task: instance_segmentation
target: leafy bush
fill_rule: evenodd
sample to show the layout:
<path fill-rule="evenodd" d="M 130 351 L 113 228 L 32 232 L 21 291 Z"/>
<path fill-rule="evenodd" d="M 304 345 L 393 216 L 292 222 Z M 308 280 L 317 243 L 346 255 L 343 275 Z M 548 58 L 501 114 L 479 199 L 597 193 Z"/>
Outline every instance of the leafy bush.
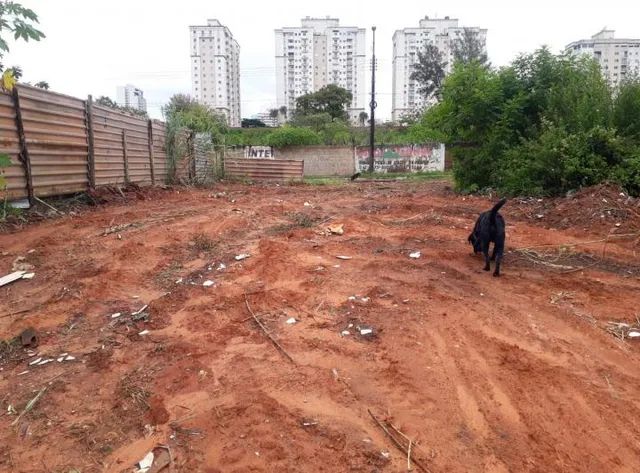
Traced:
<path fill-rule="evenodd" d="M 614 179 L 633 193 L 640 193 L 640 157 L 640 84 L 636 79 L 623 84 L 617 93 L 608 86 L 596 62 L 587 58 L 579 58 L 568 55 L 553 55 L 545 48 L 517 59 L 508 67 L 496 70 L 475 64 L 456 64 L 452 73 L 445 81 L 440 103 L 428 110 L 419 122 L 411 127 L 411 134 L 417 142 L 430 138 L 443 139 L 454 152 L 454 176 L 458 190 L 473 191 L 490 187 L 509 194 L 552 195 Z"/>
<path fill-rule="evenodd" d="M 319 134 L 310 129 L 304 128 L 298 128 L 287 126 L 275 130 L 266 137 L 267 145 L 278 148 L 293 146 L 315 145 L 320 144 L 322 140 Z"/>

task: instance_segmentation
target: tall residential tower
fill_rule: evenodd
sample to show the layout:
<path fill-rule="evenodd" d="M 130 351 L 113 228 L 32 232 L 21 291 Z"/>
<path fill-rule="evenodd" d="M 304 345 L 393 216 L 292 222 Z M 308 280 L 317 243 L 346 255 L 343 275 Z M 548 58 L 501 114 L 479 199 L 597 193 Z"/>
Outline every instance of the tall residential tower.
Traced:
<path fill-rule="evenodd" d="M 206 26 L 190 26 L 192 94 L 200 103 L 207 105 L 225 116 L 230 126 L 241 127 L 240 92 L 239 45 L 227 27 L 222 25 L 218 20 L 208 20 Z"/>
<path fill-rule="evenodd" d="M 576 54 L 582 54 L 594 58 L 600 65 L 604 76 L 612 86 L 616 86 L 627 77 L 631 77 L 640 74 L 640 39 L 623 39 L 615 38 L 615 31 L 604 29 L 587 40 L 581 40 L 571 43 L 566 47 L 566 51 Z"/>
<path fill-rule="evenodd" d="M 116 101 L 118 105 L 139 110 L 145 112 L 147 111 L 147 104 L 142 90 L 128 83 L 126 86 L 117 86 Z"/>
<path fill-rule="evenodd" d="M 426 17 L 419 22 L 419 26 L 396 31 L 393 37 L 393 72 L 392 121 L 399 121 L 403 115 L 426 106 L 425 101 L 418 91 L 419 86 L 415 81 L 410 79 L 414 66 L 418 59 L 418 52 L 423 52 L 429 42 L 438 48 L 447 64 L 446 73 L 450 72 L 454 60 L 453 53 L 453 43 L 464 35 L 465 27 L 459 26 L 459 20 L 446 17 L 442 19 Z M 486 40 L 487 30 L 476 27 L 465 28 L 473 31 L 486 50 Z"/>
<path fill-rule="evenodd" d="M 352 92 L 353 98 L 348 110 L 349 116 L 353 122 L 357 122 L 359 114 L 365 111 L 366 103 L 365 64 L 365 29 L 354 27 L 340 26 L 337 18 L 313 18 L 307 17 L 301 21 L 301 27 L 285 27 L 275 31 L 276 47 L 276 82 L 278 107 L 287 107 L 288 112 L 295 110 L 295 101 L 299 96 L 316 91 L 329 84 L 335 84 Z"/>

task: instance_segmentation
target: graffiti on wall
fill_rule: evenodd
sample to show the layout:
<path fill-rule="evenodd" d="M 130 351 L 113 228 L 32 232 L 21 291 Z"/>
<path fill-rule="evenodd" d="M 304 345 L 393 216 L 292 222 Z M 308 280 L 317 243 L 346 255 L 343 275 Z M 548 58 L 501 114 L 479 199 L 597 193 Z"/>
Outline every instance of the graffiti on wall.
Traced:
<path fill-rule="evenodd" d="M 444 144 L 439 144 L 381 146 L 376 146 L 374 150 L 374 171 L 382 173 L 397 172 L 404 172 L 444 171 L 445 167 L 445 148 Z M 368 147 L 356 147 L 356 164 L 359 171 L 368 171 L 369 167 L 369 158 L 370 152 Z"/>
<path fill-rule="evenodd" d="M 246 146 L 244 150 L 244 157 L 247 158 L 273 159 L 274 159 L 274 153 L 272 148 L 268 146 Z"/>

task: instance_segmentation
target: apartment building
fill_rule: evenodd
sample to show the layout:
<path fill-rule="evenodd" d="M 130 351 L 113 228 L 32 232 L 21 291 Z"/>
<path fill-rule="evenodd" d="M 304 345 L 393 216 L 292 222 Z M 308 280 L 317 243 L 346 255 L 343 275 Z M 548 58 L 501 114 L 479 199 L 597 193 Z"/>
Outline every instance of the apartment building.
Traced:
<path fill-rule="evenodd" d="M 428 44 L 433 44 L 438 48 L 447 64 L 446 73 L 450 73 L 454 60 L 454 42 L 461 38 L 466 28 L 459 25 L 459 20 L 447 17 L 443 18 L 431 18 L 427 16 L 419 22 L 419 26 L 396 31 L 393 37 L 392 120 L 399 121 L 404 115 L 427 105 L 422 95 L 418 92 L 419 86 L 415 81 L 410 78 L 414 69 L 414 65 L 418 60 L 418 52 L 423 52 Z M 477 27 L 466 27 L 475 33 L 486 49 L 486 42 L 487 30 Z"/>
<path fill-rule="evenodd" d="M 352 26 L 340 26 L 338 18 L 306 18 L 301 20 L 301 26 L 287 27 L 275 30 L 276 54 L 276 78 L 277 104 L 279 108 L 285 106 L 289 112 L 295 110 L 296 99 L 302 95 L 313 92 L 329 84 L 335 84 L 350 91 L 354 96 L 348 110 L 349 118 L 356 123 L 361 112 L 365 111 L 367 102 L 365 77 L 366 69 L 366 36 L 365 29 Z"/>
<path fill-rule="evenodd" d="M 640 74 L 640 39 L 627 39 L 615 38 L 615 30 L 604 29 L 589 39 L 581 40 L 571 43 L 566 47 L 566 51 L 576 54 L 586 55 L 597 60 L 601 67 L 604 76 L 613 87 L 617 86 L 628 76 Z"/>
<path fill-rule="evenodd" d="M 116 92 L 116 103 L 121 106 L 139 110 L 145 112 L 147 111 L 147 104 L 142 90 L 130 84 L 123 86 L 118 86 Z"/>
<path fill-rule="evenodd" d="M 241 127 L 240 86 L 240 74 L 239 61 L 240 49 L 239 45 L 228 28 L 215 19 L 210 19 L 205 26 L 190 26 L 192 95 L 199 102 L 207 105 L 226 117 L 229 125 L 235 127 Z"/>

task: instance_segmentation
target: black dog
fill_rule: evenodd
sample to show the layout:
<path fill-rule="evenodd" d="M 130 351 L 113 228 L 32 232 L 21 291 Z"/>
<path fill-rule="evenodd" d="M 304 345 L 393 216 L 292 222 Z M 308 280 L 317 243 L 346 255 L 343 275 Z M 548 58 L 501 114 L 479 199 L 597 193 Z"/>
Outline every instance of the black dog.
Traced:
<path fill-rule="evenodd" d="M 499 213 L 500 208 L 505 204 L 506 199 L 502 199 L 489 211 L 481 213 L 476 222 L 473 231 L 468 238 L 468 242 L 473 245 L 474 253 L 477 254 L 483 252 L 485 259 L 485 265 L 484 270 L 489 272 L 490 268 L 489 247 L 491 242 L 495 243 L 491 260 L 495 260 L 495 268 L 493 276 L 498 277 L 500 274 L 500 264 L 504 253 L 505 237 L 505 222 L 503 218 Z"/>

